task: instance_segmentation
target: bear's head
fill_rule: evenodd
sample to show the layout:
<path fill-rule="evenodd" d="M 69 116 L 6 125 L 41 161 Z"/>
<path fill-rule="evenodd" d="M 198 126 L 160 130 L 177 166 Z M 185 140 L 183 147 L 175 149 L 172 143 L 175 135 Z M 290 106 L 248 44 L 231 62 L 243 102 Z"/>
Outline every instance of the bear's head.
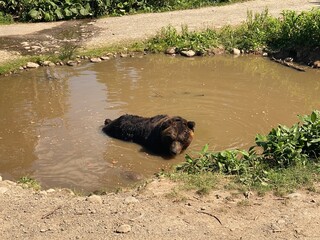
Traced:
<path fill-rule="evenodd" d="M 194 132 L 195 122 L 191 121 L 187 121 L 187 120 L 180 117 L 172 117 L 167 120 L 162 124 L 161 133 L 160 132 L 161 138 L 161 142 L 164 149 L 169 155 L 174 156 L 179 154 L 188 147 L 191 143 L 193 139 Z"/>

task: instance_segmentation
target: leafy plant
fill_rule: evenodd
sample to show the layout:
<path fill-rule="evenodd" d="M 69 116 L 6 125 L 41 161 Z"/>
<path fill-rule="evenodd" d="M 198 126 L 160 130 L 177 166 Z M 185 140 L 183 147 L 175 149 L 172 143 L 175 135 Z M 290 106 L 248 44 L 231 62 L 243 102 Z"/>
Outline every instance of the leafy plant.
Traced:
<path fill-rule="evenodd" d="M 13 23 L 13 18 L 10 14 L 6 14 L 2 12 L 0 12 L 0 25 L 3 24 L 8 24 Z"/>
<path fill-rule="evenodd" d="M 160 52 L 169 47 L 177 47 L 179 49 L 187 48 L 202 53 L 208 49 L 214 48 L 220 45 L 224 46 L 225 49 L 229 51 L 234 48 L 237 48 L 248 52 L 259 51 L 263 49 L 267 49 L 271 51 L 288 50 L 290 51 L 299 48 L 306 47 L 312 49 L 320 46 L 320 10 L 314 10 L 307 12 L 297 13 L 293 11 L 284 11 L 281 18 L 276 18 L 269 15 L 268 10 L 253 15 L 252 12 L 248 12 L 246 21 L 238 27 L 224 26 L 221 30 L 209 29 L 199 32 L 194 32 L 188 31 L 187 27 L 183 27 L 180 32 L 170 26 L 161 30 L 157 35 L 146 43 L 148 50 L 152 52 Z"/>
<path fill-rule="evenodd" d="M 315 9 L 308 12 L 303 12 L 299 13 L 292 11 L 286 11 L 282 13 L 282 19 L 279 19 L 279 24 L 278 28 L 276 32 L 271 32 L 268 37 L 267 44 L 271 46 L 275 49 L 282 49 L 284 48 L 289 49 L 298 46 L 308 46 L 312 47 L 315 46 L 319 46 L 320 38 L 320 10 Z"/>
<path fill-rule="evenodd" d="M 107 14 L 112 15 L 121 15 L 130 14 L 142 11 L 147 12 L 167 11 L 170 10 L 191 8 L 211 5 L 222 2 L 230 2 L 227 0 L 150 0 L 18 0 L 0 0 L 0 12 L 11 14 L 17 19 L 21 21 L 54 21 L 64 19 L 68 19 L 90 17 L 92 16 L 97 17 L 102 16 Z"/>
<path fill-rule="evenodd" d="M 300 117 L 302 123 L 298 123 L 289 128 L 281 125 L 273 129 L 266 135 L 258 134 L 255 139 L 256 145 L 252 146 L 248 151 L 236 149 L 234 150 L 226 150 L 218 152 L 209 152 L 206 144 L 196 157 L 191 157 L 188 153 L 185 157 L 185 162 L 176 167 L 177 172 L 185 172 L 189 174 L 196 174 L 208 172 L 216 172 L 235 176 L 238 181 L 250 187 L 263 186 L 268 189 L 271 186 L 278 186 L 284 182 L 286 178 L 291 180 L 291 186 L 297 186 L 304 181 L 310 183 L 314 173 L 320 174 L 319 169 L 318 159 L 320 155 L 320 111 L 314 111 L 309 115 Z M 296 184 L 292 173 L 297 169 L 310 169 L 305 174 L 306 177 L 298 180 L 298 176 L 296 176 Z M 256 151 L 257 148 L 262 148 L 262 154 Z"/>
<path fill-rule="evenodd" d="M 41 189 L 41 187 L 39 183 L 35 180 L 32 178 L 28 176 L 23 176 L 25 177 L 21 177 L 18 181 L 18 183 L 22 184 L 27 187 L 30 188 L 31 188 L 37 191 Z"/>

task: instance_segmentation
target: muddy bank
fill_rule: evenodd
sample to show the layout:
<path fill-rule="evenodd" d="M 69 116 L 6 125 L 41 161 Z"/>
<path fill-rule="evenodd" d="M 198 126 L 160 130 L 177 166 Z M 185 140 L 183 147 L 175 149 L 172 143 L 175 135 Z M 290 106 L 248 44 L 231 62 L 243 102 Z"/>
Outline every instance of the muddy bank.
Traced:
<path fill-rule="evenodd" d="M 298 63 L 302 65 L 305 65 L 316 68 L 320 68 L 320 47 L 310 48 L 305 47 L 303 48 L 294 48 L 285 50 L 275 53 L 271 53 L 270 56 L 275 58 L 276 59 L 286 60 L 289 62 L 294 62 Z"/>

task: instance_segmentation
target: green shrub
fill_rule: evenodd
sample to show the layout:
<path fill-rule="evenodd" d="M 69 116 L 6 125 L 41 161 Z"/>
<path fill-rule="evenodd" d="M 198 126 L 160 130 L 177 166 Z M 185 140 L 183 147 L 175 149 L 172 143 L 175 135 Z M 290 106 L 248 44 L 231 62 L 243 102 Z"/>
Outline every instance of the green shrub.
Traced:
<path fill-rule="evenodd" d="M 192 8 L 211 5 L 223 2 L 231 2 L 227 0 L 161 0 L 86 0 L 0 0 L 0 12 L 3 11 L 5 13 L 10 14 L 20 21 L 53 21 L 65 19 L 85 18 L 93 16 L 93 17 L 97 17 L 105 15 L 123 15 L 142 11 L 147 12 L 165 11 L 170 10 Z"/>
<path fill-rule="evenodd" d="M 0 25 L 3 24 L 8 24 L 13 23 L 13 17 L 9 14 L 5 14 L 7 13 L 0 12 Z"/>
<path fill-rule="evenodd" d="M 318 160 L 320 153 L 320 111 L 314 111 L 309 115 L 300 117 L 302 122 L 294 125 L 290 128 L 280 125 L 276 128 L 272 129 L 267 135 L 258 134 L 255 139 L 256 145 L 252 146 L 249 151 L 243 150 L 226 150 L 218 152 L 209 152 L 207 144 L 195 158 L 188 155 L 185 156 L 186 161 L 176 167 L 177 171 L 193 174 L 208 172 L 216 172 L 228 175 L 234 175 L 238 181 L 249 186 L 272 186 L 282 184 L 287 178 L 297 182 L 290 185 L 297 186 L 306 179 L 310 182 L 314 173 L 320 174 Z M 301 179 L 293 180 L 292 173 L 299 169 L 306 169 L 312 169 L 303 174 L 308 177 Z M 257 149 L 262 149 L 262 153 L 258 153 Z"/>
<path fill-rule="evenodd" d="M 87 0 L 62 0 L 64 1 L 56 0 L 24 0 L 20 1 L 12 0 L 6 1 L 0 1 L 0 4 L 7 13 L 11 14 L 21 21 L 53 21 L 65 19 L 83 18 L 85 17 L 94 16 L 95 12 L 92 6 L 98 7 L 101 0 L 95 0 L 91 1 Z"/>
<path fill-rule="evenodd" d="M 301 47 L 306 46 L 314 47 L 319 46 L 320 42 L 320 9 L 315 9 L 308 12 L 303 12 L 299 13 L 292 11 L 287 11 L 283 12 L 282 16 L 279 20 L 279 26 L 277 31 L 270 32 L 266 43 L 274 49 L 282 49 L 284 48 L 289 49 L 297 46 Z"/>

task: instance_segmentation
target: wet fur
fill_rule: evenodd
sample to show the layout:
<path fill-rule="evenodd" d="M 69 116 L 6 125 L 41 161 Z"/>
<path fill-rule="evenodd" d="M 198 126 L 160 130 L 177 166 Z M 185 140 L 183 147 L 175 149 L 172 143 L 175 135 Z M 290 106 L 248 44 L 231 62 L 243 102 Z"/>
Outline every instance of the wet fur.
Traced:
<path fill-rule="evenodd" d="M 167 115 L 159 115 L 149 118 L 142 117 L 134 115 L 130 115 L 126 114 L 114 120 L 106 119 L 102 131 L 108 135 L 115 138 L 127 141 L 131 141 L 139 144 L 157 154 L 166 155 L 175 155 L 179 154 L 189 146 L 193 138 L 195 123 L 177 116 L 175 117 L 170 117 Z"/>

